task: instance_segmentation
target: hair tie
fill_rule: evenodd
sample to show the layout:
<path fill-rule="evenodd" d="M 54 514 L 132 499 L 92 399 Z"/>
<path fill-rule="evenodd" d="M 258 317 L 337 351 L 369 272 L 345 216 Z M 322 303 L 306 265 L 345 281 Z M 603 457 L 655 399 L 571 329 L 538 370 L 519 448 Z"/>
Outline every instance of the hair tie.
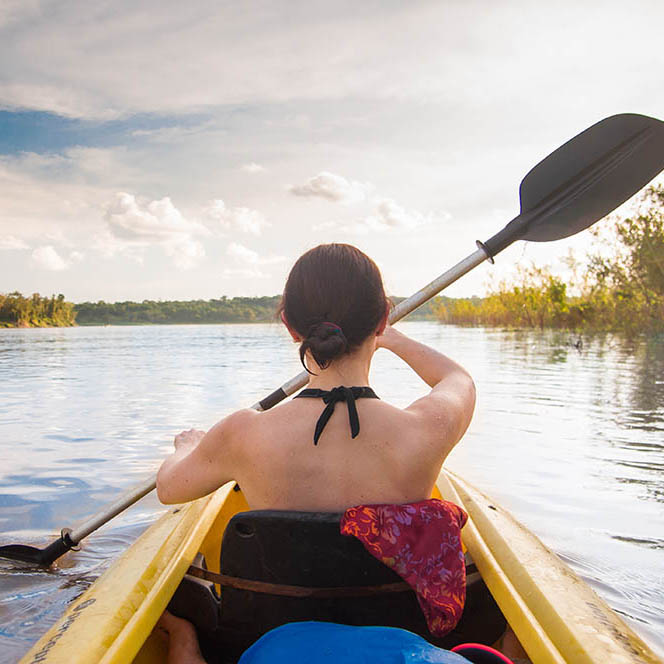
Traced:
<path fill-rule="evenodd" d="M 334 329 L 337 332 L 342 335 L 343 335 L 343 333 L 342 329 L 339 325 L 329 322 L 322 322 L 321 324 L 329 327 Z"/>

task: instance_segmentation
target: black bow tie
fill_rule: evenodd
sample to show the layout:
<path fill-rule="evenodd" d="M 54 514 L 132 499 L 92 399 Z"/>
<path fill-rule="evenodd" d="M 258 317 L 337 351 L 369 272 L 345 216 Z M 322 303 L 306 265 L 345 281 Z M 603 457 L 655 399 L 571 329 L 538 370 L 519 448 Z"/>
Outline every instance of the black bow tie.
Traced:
<path fill-rule="evenodd" d="M 347 403 L 351 433 L 351 437 L 354 438 L 359 434 L 360 428 L 359 420 L 355 400 L 359 398 L 379 398 L 370 387 L 350 387 L 340 386 L 328 391 L 319 389 L 306 389 L 300 392 L 295 398 L 321 398 L 326 405 L 316 424 L 314 435 L 314 445 L 317 445 L 319 439 L 334 410 L 336 403 L 345 401 Z"/>

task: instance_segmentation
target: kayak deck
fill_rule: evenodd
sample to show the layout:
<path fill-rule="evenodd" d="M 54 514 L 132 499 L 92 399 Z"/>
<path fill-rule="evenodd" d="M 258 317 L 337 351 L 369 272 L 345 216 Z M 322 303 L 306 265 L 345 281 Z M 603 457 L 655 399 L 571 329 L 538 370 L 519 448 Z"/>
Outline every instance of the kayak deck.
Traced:
<path fill-rule="evenodd" d="M 463 531 L 463 539 L 484 580 L 513 630 L 533 662 L 570 662 L 585 664 L 610 662 L 614 664 L 661 661 L 633 630 L 579 577 L 534 535 L 497 504 L 453 473 L 445 472 L 439 478 L 438 486 L 445 497 L 463 506 L 469 514 L 469 520 Z"/>
<path fill-rule="evenodd" d="M 534 663 L 652 663 L 660 661 L 638 636 L 580 579 L 531 533 L 518 523 L 504 510 L 453 473 L 442 471 L 434 494 L 461 505 L 470 516 L 462 532 L 464 544 L 513 631 Z M 62 617 L 21 660 L 22 664 L 66 662 L 70 664 L 87 662 L 148 664 L 165 661 L 165 643 L 150 633 L 198 551 L 203 554 L 211 571 L 218 572 L 222 533 L 233 515 L 249 508 L 242 494 L 231 482 L 205 498 L 171 509 L 159 519 L 84 593 L 74 602 Z"/>

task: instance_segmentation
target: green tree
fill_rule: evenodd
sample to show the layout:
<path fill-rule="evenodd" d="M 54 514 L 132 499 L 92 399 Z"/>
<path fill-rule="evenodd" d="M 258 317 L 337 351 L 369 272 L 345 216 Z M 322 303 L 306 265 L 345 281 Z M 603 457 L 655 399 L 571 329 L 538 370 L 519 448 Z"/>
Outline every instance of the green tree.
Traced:
<path fill-rule="evenodd" d="M 66 301 L 63 295 L 43 297 L 36 292 L 29 297 L 24 297 L 20 292 L 13 292 L 8 294 L 0 294 L 0 327 L 23 327 L 70 326 L 75 324 L 74 304 Z"/>
<path fill-rule="evenodd" d="M 611 329 L 623 329 L 632 333 L 642 330 L 664 331 L 664 186 L 650 186 L 642 196 L 636 214 L 621 220 L 616 220 L 610 231 L 600 229 L 594 233 L 598 240 L 611 243 L 616 248 L 608 255 L 597 251 L 591 255 L 588 268 L 589 279 L 586 296 L 593 315 L 605 327 Z"/>
<path fill-rule="evenodd" d="M 623 219 L 611 218 L 611 223 L 592 230 L 596 238 L 596 249 L 587 257 L 585 267 L 569 255 L 566 261 L 573 275 L 569 283 L 552 274 L 548 268 L 520 268 L 514 277 L 499 284 L 487 297 L 480 300 L 459 300 L 438 309 L 438 318 L 442 321 L 463 324 L 499 325 L 519 327 L 558 327 L 617 331 L 630 335 L 646 332 L 664 331 L 664 186 L 649 187 L 639 198 L 635 214 Z"/>

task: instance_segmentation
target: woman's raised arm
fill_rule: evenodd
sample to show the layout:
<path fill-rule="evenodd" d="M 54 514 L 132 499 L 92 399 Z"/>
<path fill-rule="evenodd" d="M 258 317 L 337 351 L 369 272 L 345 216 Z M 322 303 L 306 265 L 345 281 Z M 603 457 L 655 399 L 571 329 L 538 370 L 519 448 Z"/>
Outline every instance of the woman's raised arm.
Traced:
<path fill-rule="evenodd" d="M 471 376 L 463 367 L 435 349 L 414 340 L 391 327 L 387 327 L 382 335 L 377 336 L 376 347 L 388 349 L 405 361 L 432 389 L 428 395 L 417 400 L 406 409 L 423 417 L 427 424 L 431 426 L 449 451 L 462 437 L 471 421 L 476 399 L 475 385 Z"/>

